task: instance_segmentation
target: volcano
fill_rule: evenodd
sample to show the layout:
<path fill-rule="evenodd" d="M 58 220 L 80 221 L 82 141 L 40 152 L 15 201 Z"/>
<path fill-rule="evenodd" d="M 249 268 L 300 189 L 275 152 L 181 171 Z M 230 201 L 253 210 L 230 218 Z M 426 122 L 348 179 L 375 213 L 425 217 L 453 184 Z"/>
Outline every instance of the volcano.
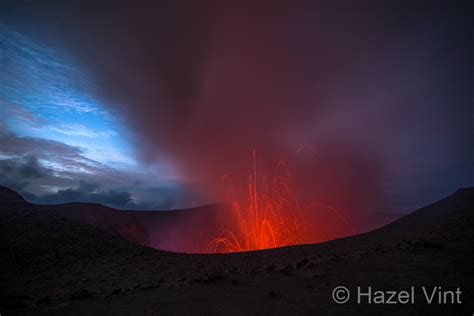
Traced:
<path fill-rule="evenodd" d="M 220 231 L 218 217 L 219 205 L 207 205 L 195 208 L 164 211 L 123 211 L 97 204 L 76 202 L 56 205 L 35 205 L 41 212 L 58 215 L 89 224 L 114 235 L 122 237 L 134 243 L 152 248 L 177 252 L 198 253 L 206 252 L 207 242 Z"/>
<path fill-rule="evenodd" d="M 7 314 L 52 314 L 65 315 L 117 313 L 132 314 L 307 314 L 319 313 L 368 314 L 374 313 L 401 314 L 407 312 L 438 314 L 472 313 L 474 292 L 472 268 L 474 264 L 474 188 L 462 189 L 439 201 L 416 211 L 380 229 L 364 234 L 317 244 L 293 246 L 260 251 L 225 254 L 186 254 L 158 250 L 136 244 L 118 234 L 70 218 L 79 209 L 88 205 L 70 204 L 54 206 L 55 212 L 47 211 L 47 207 L 30 204 L 10 189 L 0 188 L 1 260 L 1 312 Z M 343 285 L 353 292 L 358 287 L 372 287 L 382 290 L 404 290 L 413 287 L 440 287 L 451 290 L 461 289 L 461 304 L 426 304 L 419 295 L 413 304 L 384 305 L 380 304 L 359 304 L 352 300 L 344 304 L 336 304 L 332 298 L 333 288 Z M 182 211 L 174 215 L 167 213 L 160 215 L 163 222 L 176 215 L 181 220 L 194 212 L 203 217 L 213 214 L 197 211 Z M 115 212 L 109 208 L 101 211 Z"/>

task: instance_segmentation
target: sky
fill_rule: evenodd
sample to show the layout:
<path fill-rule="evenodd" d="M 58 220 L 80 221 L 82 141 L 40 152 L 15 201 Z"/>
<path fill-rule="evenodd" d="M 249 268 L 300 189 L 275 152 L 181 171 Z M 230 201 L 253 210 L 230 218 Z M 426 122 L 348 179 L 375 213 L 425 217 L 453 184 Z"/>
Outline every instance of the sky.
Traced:
<path fill-rule="evenodd" d="M 119 1 L 44 2 L 4 1 L 0 10 L 1 62 L 0 102 L 2 140 L 0 144 L 2 183 L 21 191 L 33 201 L 47 203 L 77 200 L 98 202 L 117 207 L 142 209 L 183 207 L 214 202 L 219 194 L 219 178 L 229 173 L 237 183 L 244 182 L 251 163 L 251 150 L 256 149 L 259 169 L 270 177 L 275 163 L 284 159 L 292 171 L 297 195 L 305 202 L 317 200 L 334 206 L 362 231 L 441 198 L 461 187 L 474 185 L 473 116 L 472 10 L 467 2 L 392 1 L 168 1 L 131 3 Z"/>
<path fill-rule="evenodd" d="M 178 179 L 173 178 L 170 168 L 165 164 L 141 164 L 131 143 L 129 132 L 123 127 L 123 117 L 111 107 L 94 97 L 94 83 L 89 73 L 83 69 L 70 57 L 4 24 L 0 24 L 1 59 L 0 70 L 2 74 L 0 108 L 0 167 L 1 183 L 19 191 L 32 201 L 40 203 L 55 203 L 77 201 L 97 202 L 121 208 L 162 209 L 179 206 L 178 200 L 182 190 Z"/>

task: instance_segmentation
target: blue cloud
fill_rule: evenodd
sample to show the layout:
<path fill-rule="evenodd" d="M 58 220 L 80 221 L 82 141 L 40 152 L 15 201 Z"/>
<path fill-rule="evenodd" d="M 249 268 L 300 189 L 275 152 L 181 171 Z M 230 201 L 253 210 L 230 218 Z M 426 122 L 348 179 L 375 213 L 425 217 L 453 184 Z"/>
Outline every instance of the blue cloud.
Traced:
<path fill-rule="evenodd" d="M 49 139 L 59 141 L 72 146 L 77 146 L 85 148 L 84 155 L 108 164 L 113 164 L 117 161 L 106 157 L 121 157 L 117 164 L 134 164 L 131 145 L 128 138 L 126 129 L 121 126 L 122 121 L 119 114 L 113 111 L 94 97 L 94 84 L 86 70 L 80 68 L 63 52 L 56 51 L 23 35 L 5 25 L 0 24 L 0 53 L 3 59 L 0 65 L 0 73 L 3 78 L 9 78 L 0 82 L 0 99 L 3 124 L 10 130 L 18 135 Z M 114 153 L 111 155 L 94 155 L 99 152 Z"/>
<path fill-rule="evenodd" d="M 181 193 L 180 185 L 167 180 L 162 171 L 167 169 L 166 165 L 143 166 L 135 156 L 133 146 L 121 115 L 95 97 L 94 87 L 95 83 L 89 73 L 65 53 L 53 49 L 17 31 L 11 27 L 0 23 L 0 77 L 8 79 L 0 81 L 0 170 L 1 176 L 0 185 L 6 185 L 22 192 L 24 196 L 41 203 L 75 201 L 95 202 L 117 207 L 153 208 L 162 205 L 175 206 L 176 197 Z M 98 185 L 93 192 L 84 192 L 86 184 Z M 134 181 L 148 184 L 138 187 L 134 185 Z M 35 170 L 40 177 L 33 177 Z M 148 194 L 151 189 L 156 194 Z"/>

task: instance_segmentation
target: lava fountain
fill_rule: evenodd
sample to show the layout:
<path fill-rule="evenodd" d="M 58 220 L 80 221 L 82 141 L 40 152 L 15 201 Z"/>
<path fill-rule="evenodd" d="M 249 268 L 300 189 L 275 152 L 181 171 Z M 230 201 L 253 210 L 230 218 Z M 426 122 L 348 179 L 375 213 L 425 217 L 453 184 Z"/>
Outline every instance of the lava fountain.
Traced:
<path fill-rule="evenodd" d="M 253 150 L 253 167 L 248 176 L 248 186 L 242 195 L 237 196 L 232 180 L 228 174 L 222 178 L 223 186 L 227 186 L 225 201 L 227 201 L 226 209 L 230 214 L 233 228 L 228 228 L 224 230 L 216 237 L 209 242 L 207 249 L 207 253 L 221 253 L 240 252 L 280 247 L 298 244 L 302 242 L 305 229 L 301 216 L 301 209 L 292 189 L 293 185 L 289 171 L 285 163 L 281 160 L 277 165 L 277 173 L 269 183 L 265 177 L 257 175 L 255 150 Z"/>

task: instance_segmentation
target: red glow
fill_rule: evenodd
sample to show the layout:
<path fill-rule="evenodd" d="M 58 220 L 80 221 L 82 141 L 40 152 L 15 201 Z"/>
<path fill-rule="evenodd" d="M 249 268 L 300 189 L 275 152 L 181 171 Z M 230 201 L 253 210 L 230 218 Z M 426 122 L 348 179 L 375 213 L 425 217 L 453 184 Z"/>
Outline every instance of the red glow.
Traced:
<path fill-rule="evenodd" d="M 253 150 L 253 162 L 244 185 L 234 185 L 233 179 L 227 175 L 221 179 L 221 200 L 224 204 L 207 205 L 193 209 L 176 210 L 167 212 L 145 211 L 118 211 L 98 205 L 93 207 L 80 204 L 68 205 L 60 213 L 72 218 L 82 220 L 112 233 L 120 235 L 133 242 L 162 250 L 193 253 L 219 253 L 240 252 L 320 242 L 355 234 L 357 231 L 347 219 L 348 208 L 340 208 L 346 212 L 339 212 L 339 207 L 333 207 L 334 203 L 343 199 L 328 200 L 323 194 L 312 193 L 306 200 L 301 194 L 302 188 L 312 189 L 312 185 L 317 184 L 318 178 L 313 176 L 314 181 L 293 182 L 289 169 L 284 161 L 278 162 L 274 171 L 269 174 L 275 175 L 267 181 L 265 165 L 261 160 L 257 165 L 256 154 Z M 298 151 L 309 150 L 309 147 Z M 302 171 L 308 169 L 304 165 Z"/>
<path fill-rule="evenodd" d="M 208 245 L 207 251 L 211 253 L 221 253 L 251 251 L 293 245 L 302 243 L 304 237 L 305 229 L 303 224 L 301 208 L 292 190 L 292 182 L 289 171 L 284 162 L 278 162 L 278 170 L 283 171 L 283 175 L 277 175 L 272 179 L 271 183 L 267 183 L 266 178 L 257 176 L 256 158 L 254 149 L 253 154 L 253 169 L 248 176 L 248 188 L 242 200 L 237 197 L 230 176 L 224 176 L 223 183 L 230 185 L 230 195 L 227 200 L 230 207 L 230 213 L 235 229 L 227 228 L 218 236 L 212 240 Z"/>

